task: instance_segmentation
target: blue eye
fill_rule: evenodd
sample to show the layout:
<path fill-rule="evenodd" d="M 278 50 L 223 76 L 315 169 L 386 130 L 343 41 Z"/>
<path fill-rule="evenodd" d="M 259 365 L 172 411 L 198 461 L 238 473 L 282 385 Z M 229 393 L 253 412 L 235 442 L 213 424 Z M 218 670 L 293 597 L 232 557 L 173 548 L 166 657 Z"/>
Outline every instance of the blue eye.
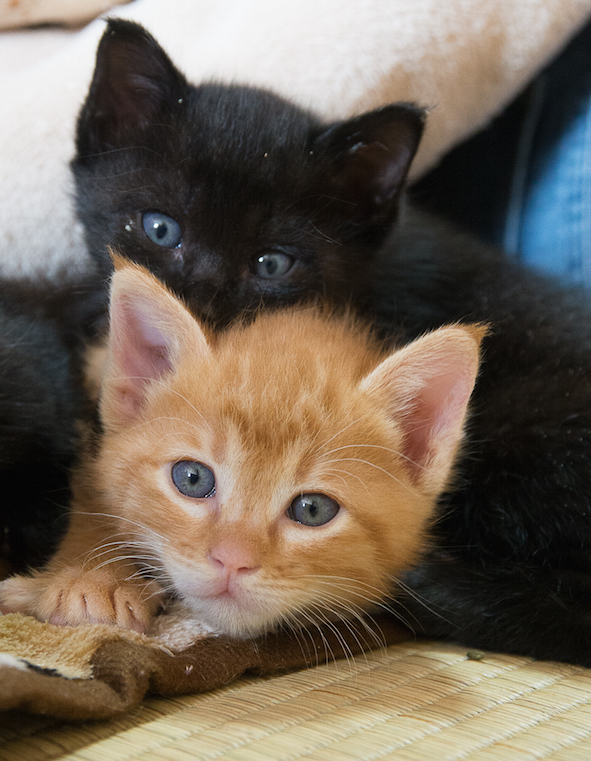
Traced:
<path fill-rule="evenodd" d="M 325 495 L 316 493 L 300 495 L 293 500 L 287 511 L 287 515 L 291 520 L 304 525 L 314 527 L 324 525 L 334 518 L 340 509 L 338 503 L 333 499 Z"/>
<path fill-rule="evenodd" d="M 144 230 L 148 238 L 157 245 L 168 248 L 175 248 L 180 244 L 182 237 L 180 225 L 173 219 L 169 216 L 160 212 L 144 212 L 142 215 L 142 222 Z"/>
<path fill-rule="evenodd" d="M 274 252 L 261 255 L 254 261 L 254 270 L 256 275 L 266 279 L 279 278 L 286 274 L 292 267 L 294 263 L 294 258 L 287 254 L 279 252 Z"/>
<path fill-rule="evenodd" d="M 201 463 L 194 461 L 187 460 L 175 463 L 172 467 L 171 472 L 172 481 L 176 487 L 183 495 L 193 498 L 203 498 L 212 497 L 215 493 L 215 477 L 212 471 L 207 467 Z"/>

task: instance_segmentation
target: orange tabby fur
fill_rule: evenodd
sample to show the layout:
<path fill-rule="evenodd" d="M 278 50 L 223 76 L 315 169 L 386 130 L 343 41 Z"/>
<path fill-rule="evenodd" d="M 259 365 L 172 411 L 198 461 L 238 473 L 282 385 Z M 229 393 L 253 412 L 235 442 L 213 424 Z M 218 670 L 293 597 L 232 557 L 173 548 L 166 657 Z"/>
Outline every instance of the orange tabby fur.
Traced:
<path fill-rule="evenodd" d="M 220 336 L 209 336 L 180 302 L 142 268 L 117 259 L 112 288 L 111 329 L 100 404 L 104 433 L 97 454 L 87 454 L 75 475 L 71 526 L 54 559 L 35 575 L 14 577 L 0 585 L 0 600 L 5 610 L 20 610 L 63 625 L 97 620 L 143 631 L 167 594 L 174 591 L 208 626 L 237 638 L 259 634 L 283 622 L 298 625 L 359 614 L 393 593 L 396 577 L 418 557 L 439 494 L 447 484 L 461 439 L 466 407 L 476 377 L 482 328 L 471 326 L 444 327 L 397 351 L 385 351 L 355 319 L 327 314 L 314 308 L 296 308 L 258 316 L 252 324 L 234 327 Z M 172 482 L 171 465 L 184 460 L 203 462 L 216 474 L 215 494 L 200 499 L 184 496 Z M 304 493 L 323 493 L 341 506 L 332 520 L 315 527 L 296 522 L 287 513 L 293 498 Z"/>

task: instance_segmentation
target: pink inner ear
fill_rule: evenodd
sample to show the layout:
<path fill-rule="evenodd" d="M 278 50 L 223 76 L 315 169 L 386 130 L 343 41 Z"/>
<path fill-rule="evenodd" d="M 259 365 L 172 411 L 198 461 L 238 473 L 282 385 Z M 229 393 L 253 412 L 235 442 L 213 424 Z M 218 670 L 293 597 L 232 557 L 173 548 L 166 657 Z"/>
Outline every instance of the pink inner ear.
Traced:
<path fill-rule="evenodd" d="M 120 413 L 135 416 L 143 404 L 146 386 L 152 381 L 160 378 L 173 370 L 172 347 L 170 339 L 156 326 L 154 317 L 150 315 L 149 310 L 152 305 L 133 303 L 123 298 L 111 305 L 111 345 L 115 367 L 113 379 L 121 408 Z"/>
<path fill-rule="evenodd" d="M 428 467 L 439 454 L 451 459 L 460 440 L 462 425 L 466 408 L 473 386 L 473 379 L 462 368 L 442 367 L 440 374 L 430 378 L 414 399 L 403 420 L 406 437 L 405 454 L 417 469 Z"/>
<path fill-rule="evenodd" d="M 393 353 L 379 364 L 362 382 L 361 387 L 369 393 L 378 392 L 383 400 L 385 394 L 387 414 L 403 433 L 402 452 L 407 460 L 414 483 L 434 495 L 444 488 L 448 480 L 462 436 L 465 414 L 478 372 L 479 346 L 486 330 L 477 326 L 450 326 L 432 332 Z"/>
<path fill-rule="evenodd" d="M 120 363 L 130 377 L 144 378 L 149 381 L 158 378 L 172 370 L 172 363 L 170 357 L 170 342 L 161 331 L 156 328 L 138 308 L 130 308 L 128 312 L 125 332 L 122 338 Z"/>

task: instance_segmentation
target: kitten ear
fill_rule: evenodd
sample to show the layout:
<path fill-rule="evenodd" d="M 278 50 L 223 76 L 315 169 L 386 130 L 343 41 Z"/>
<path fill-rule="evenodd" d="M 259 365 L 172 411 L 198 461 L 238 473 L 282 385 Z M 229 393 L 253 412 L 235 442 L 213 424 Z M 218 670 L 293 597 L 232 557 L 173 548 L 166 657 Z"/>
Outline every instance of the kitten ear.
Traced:
<path fill-rule="evenodd" d="M 385 400 L 392 420 L 403 428 L 404 442 L 402 453 L 408 463 L 413 481 L 430 495 L 436 496 L 446 487 L 462 437 L 468 402 L 475 383 L 479 364 L 479 347 L 486 330 L 483 326 L 474 325 L 445 327 L 428 334 L 396 352 L 386 359 L 362 381 L 361 388 Z"/>
<path fill-rule="evenodd" d="M 100 409 L 102 420 L 109 429 L 124 427 L 137 419 L 143 409 L 148 389 L 152 383 L 175 371 L 182 357 L 190 352 L 193 360 L 209 356 L 210 349 L 206 336 L 198 323 L 178 298 L 145 269 L 118 256 L 113 256 L 115 268 L 111 286 L 110 319 L 106 368 L 103 380 Z"/>
<path fill-rule="evenodd" d="M 79 156 L 90 155 L 125 143 L 133 135 L 137 141 L 138 131 L 160 121 L 159 117 L 165 110 L 170 112 L 183 97 L 188 87 L 185 79 L 153 37 L 140 24 L 120 19 L 110 19 L 98 46 L 95 69 L 88 96 L 79 116 L 77 128 L 77 151 Z"/>
<path fill-rule="evenodd" d="M 331 127 L 318 137 L 315 144 L 315 151 L 320 154 L 320 160 L 330 160 L 324 180 L 325 192 L 348 205 L 350 215 L 357 223 L 374 224 L 390 222 L 397 209 L 398 201 L 423 132 L 426 112 L 411 104 L 399 103 L 380 108 Z"/>

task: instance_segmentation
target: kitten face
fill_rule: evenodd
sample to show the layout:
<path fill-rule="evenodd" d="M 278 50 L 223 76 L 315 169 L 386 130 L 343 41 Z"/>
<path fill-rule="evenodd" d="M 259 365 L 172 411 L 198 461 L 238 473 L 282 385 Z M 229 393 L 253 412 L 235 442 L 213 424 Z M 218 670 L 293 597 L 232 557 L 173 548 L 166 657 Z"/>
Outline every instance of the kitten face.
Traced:
<path fill-rule="evenodd" d="M 99 458 L 90 466 L 88 484 L 100 493 L 116 522 L 115 535 L 127 534 L 131 550 L 167 590 L 182 598 L 201 620 L 223 633 L 240 637 L 256 635 L 283 623 L 296 625 L 355 616 L 387 597 L 399 573 L 413 562 L 423 541 L 437 496 L 448 481 L 477 367 L 478 335 L 463 327 L 442 330 L 389 357 L 352 319 L 331 317 L 309 308 L 259 315 L 251 325 L 237 326 L 213 340 L 182 305 L 145 272 L 125 265 L 116 273 L 112 301 L 109 358 L 101 405 L 105 433 Z"/>
<path fill-rule="evenodd" d="M 151 36 L 135 23 L 111 20 L 99 47 L 94 78 L 78 123 L 77 156 L 73 163 L 79 215 L 85 226 L 89 250 L 105 271 L 111 271 L 107 247 L 146 266 L 213 324 L 220 325 L 261 304 L 291 303 L 316 296 L 331 300 L 360 300 L 371 272 L 372 256 L 396 215 L 398 196 L 421 134 L 423 113 L 408 105 L 392 106 L 339 125 L 322 125 L 312 116 L 264 90 L 210 84 L 191 87 Z"/>
<path fill-rule="evenodd" d="M 204 369 L 195 379 L 201 390 L 188 396 L 182 382 L 156 394 L 137 435 L 112 442 L 98 466 L 118 477 L 105 487 L 122 510 L 121 530 L 128 530 L 130 520 L 144 551 L 149 544 L 158 580 L 182 599 L 204 623 L 226 634 L 242 637 L 267 631 L 282 621 L 302 624 L 356 614 L 387 596 L 395 577 L 413 561 L 432 509 L 432 503 L 414 487 L 403 467 L 400 430 L 386 425 L 382 415 L 357 394 L 353 398 L 354 407 L 346 412 L 336 403 L 307 405 L 285 390 L 269 399 L 264 388 L 241 384 L 241 393 L 262 394 L 248 410 L 235 394 L 212 403 L 220 378 Z M 278 402 L 286 418 L 268 412 Z M 200 492 L 187 475 L 199 480 Z M 319 386 L 314 394 L 326 392 Z"/>

